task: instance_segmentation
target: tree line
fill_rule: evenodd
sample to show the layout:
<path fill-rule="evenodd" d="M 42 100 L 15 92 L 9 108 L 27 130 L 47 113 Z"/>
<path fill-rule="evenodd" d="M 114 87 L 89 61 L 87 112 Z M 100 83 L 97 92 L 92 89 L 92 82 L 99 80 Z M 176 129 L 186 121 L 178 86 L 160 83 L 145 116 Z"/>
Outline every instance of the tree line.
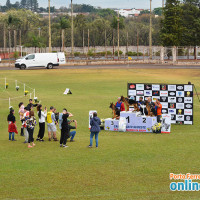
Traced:
<path fill-rule="evenodd" d="M 199 0 L 184 0 L 180 2 L 179 0 L 167 0 L 165 7 L 162 11 L 160 16 L 155 17 L 155 13 L 153 13 L 152 28 L 152 44 L 155 46 L 195 46 L 200 45 L 200 13 Z M 18 45 L 37 47 L 48 47 L 48 18 L 44 18 L 39 14 L 30 9 L 25 8 L 21 9 L 10 9 L 4 14 L 0 14 L 0 27 L 3 32 L 3 37 L 0 37 L 0 47 L 9 46 L 14 47 Z M 110 9 L 96 9 L 100 11 L 91 10 L 91 13 L 87 14 L 82 13 L 74 17 L 74 46 L 79 47 L 87 46 L 89 41 L 89 46 L 117 46 L 117 13 Z M 125 18 L 120 16 L 119 26 L 120 30 L 120 46 L 125 46 L 134 45 L 132 46 L 143 45 L 148 46 L 149 44 L 150 13 L 144 13 L 135 18 Z M 71 47 L 71 17 L 64 13 L 61 15 L 56 15 L 51 19 L 52 37 L 52 47 L 64 47 Z M 80 11 L 80 5 L 74 8 Z M 87 8 L 84 8 L 86 13 Z"/>

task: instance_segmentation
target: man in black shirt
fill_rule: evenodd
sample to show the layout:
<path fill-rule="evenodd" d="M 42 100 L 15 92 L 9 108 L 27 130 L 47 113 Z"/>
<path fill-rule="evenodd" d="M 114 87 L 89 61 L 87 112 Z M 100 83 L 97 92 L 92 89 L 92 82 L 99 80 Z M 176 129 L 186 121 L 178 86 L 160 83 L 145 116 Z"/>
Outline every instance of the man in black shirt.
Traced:
<path fill-rule="evenodd" d="M 33 100 L 31 99 L 29 99 L 29 104 L 27 106 L 28 110 L 31 111 L 33 107 L 37 107 L 38 104 L 33 104 Z"/>

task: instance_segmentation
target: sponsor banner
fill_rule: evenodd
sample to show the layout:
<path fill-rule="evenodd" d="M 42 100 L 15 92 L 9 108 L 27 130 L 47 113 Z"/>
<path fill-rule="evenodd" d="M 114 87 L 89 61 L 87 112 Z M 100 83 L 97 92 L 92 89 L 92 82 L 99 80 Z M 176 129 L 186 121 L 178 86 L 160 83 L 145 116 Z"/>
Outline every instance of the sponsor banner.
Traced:
<path fill-rule="evenodd" d="M 166 85 L 160 85 L 160 89 L 161 91 L 165 91 L 168 90 L 168 86 Z"/>
<path fill-rule="evenodd" d="M 160 96 L 166 96 L 167 98 L 168 94 L 168 91 L 160 91 Z"/>
<path fill-rule="evenodd" d="M 182 109 L 176 109 L 176 114 L 179 115 L 183 115 L 184 114 L 184 110 Z"/>
<path fill-rule="evenodd" d="M 168 85 L 168 91 L 176 91 L 176 85 Z"/>
<path fill-rule="evenodd" d="M 152 90 L 152 85 L 148 84 L 147 85 L 145 84 L 144 90 Z"/>
<path fill-rule="evenodd" d="M 193 108 L 193 104 L 185 104 L 185 109 L 192 109 Z"/>
<path fill-rule="evenodd" d="M 157 96 L 152 96 L 152 102 L 156 102 L 156 99 L 161 97 Z"/>
<path fill-rule="evenodd" d="M 184 121 L 184 115 L 176 115 L 176 121 Z"/>
<path fill-rule="evenodd" d="M 168 114 L 168 109 L 166 108 L 163 109 L 162 107 L 162 114 Z"/>
<path fill-rule="evenodd" d="M 176 108 L 176 103 L 169 103 L 168 106 L 171 110 L 172 109 Z"/>
<path fill-rule="evenodd" d="M 184 111 L 184 115 L 193 115 L 193 110 L 191 109 L 185 109 Z"/>
<path fill-rule="evenodd" d="M 129 96 L 136 96 L 136 90 L 129 90 L 128 93 Z"/>
<path fill-rule="evenodd" d="M 172 115 L 176 115 L 176 109 L 168 109 L 168 113 Z"/>
<path fill-rule="evenodd" d="M 164 96 L 160 97 L 160 102 L 168 102 L 168 97 L 162 97 Z"/>
<path fill-rule="evenodd" d="M 184 98 L 182 97 L 176 97 L 176 102 L 179 103 L 184 103 Z"/>
<path fill-rule="evenodd" d="M 177 109 L 184 109 L 184 103 L 177 103 L 176 106 Z"/>
<path fill-rule="evenodd" d="M 185 117 L 184 115 L 185 121 L 191 121 L 192 123 L 193 119 L 193 116 L 189 115 L 185 115 Z"/>
<path fill-rule="evenodd" d="M 176 92 L 174 91 L 170 91 L 168 92 L 169 96 L 176 96 Z"/>
<path fill-rule="evenodd" d="M 183 91 L 184 89 L 184 85 L 176 85 L 176 90 L 179 91 Z"/>
<path fill-rule="evenodd" d="M 140 96 L 144 96 L 144 91 L 136 91 L 136 95 Z"/>
<path fill-rule="evenodd" d="M 184 97 L 184 91 L 176 91 L 176 97 Z"/>
<path fill-rule="evenodd" d="M 193 98 L 191 97 L 184 97 L 184 103 L 193 103 Z"/>
<path fill-rule="evenodd" d="M 160 91 L 152 91 L 152 96 L 160 96 Z"/>
<path fill-rule="evenodd" d="M 163 114 L 162 117 L 162 126 L 161 133 L 170 133 L 171 131 L 171 115 L 169 114 Z"/>
<path fill-rule="evenodd" d="M 189 91 L 185 91 L 185 97 L 193 97 L 193 92 Z"/>
<path fill-rule="evenodd" d="M 171 120 L 175 121 L 176 119 L 176 115 L 171 115 Z"/>
<path fill-rule="evenodd" d="M 143 96 L 136 96 L 136 101 L 139 101 L 139 98 L 142 97 L 144 100 L 144 97 Z"/>
<path fill-rule="evenodd" d="M 152 96 L 152 91 L 150 90 L 145 90 L 144 92 L 144 96 Z"/>
<path fill-rule="evenodd" d="M 163 108 L 168 108 L 168 103 L 162 102 L 161 101 L 162 107 Z"/>
<path fill-rule="evenodd" d="M 194 123 L 191 121 L 184 121 L 184 124 L 188 125 L 192 125 Z"/>
<path fill-rule="evenodd" d="M 184 91 L 191 91 L 192 93 L 193 89 L 193 85 L 184 85 Z"/>
<path fill-rule="evenodd" d="M 171 103 L 176 103 L 176 97 L 168 97 L 168 102 Z"/>
<path fill-rule="evenodd" d="M 136 84 L 136 90 L 144 90 L 144 84 Z"/>
<path fill-rule="evenodd" d="M 136 90 L 136 85 L 134 84 L 129 84 L 129 90 Z"/>
<path fill-rule="evenodd" d="M 154 85 L 153 83 L 152 88 L 152 90 L 160 90 L 160 85 Z"/>

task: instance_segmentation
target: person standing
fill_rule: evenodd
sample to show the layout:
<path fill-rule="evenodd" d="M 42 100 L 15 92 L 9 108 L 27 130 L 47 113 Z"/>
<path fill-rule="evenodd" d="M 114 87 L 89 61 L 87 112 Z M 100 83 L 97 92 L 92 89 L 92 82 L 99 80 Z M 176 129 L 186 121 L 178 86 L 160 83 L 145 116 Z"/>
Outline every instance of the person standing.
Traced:
<path fill-rule="evenodd" d="M 35 146 L 34 141 L 33 135 L 35 126 L 36 126 L 36 118 L 34 116 L 34 111 L 30 111 L 29 116 L 29 117 L 26 121 L 27 125 L 27 129 L 29 134 L 28 143 L 28 148 L 31 148 Z M 30 144 L 32 141 L 32 147 Z"/>
<path fill-rule="evenodd" d="M 93 113 L 93 118 L 90 119 L 90 123 L 91 127 L 90 132 L 91 132 L 90 137 L 90 145 L 87 147 L 92 148 L 93 142 L 93 138 L 95 134 L 96 148 L 98 148 L 98 137 L 100 130 L 101 120 L 97 117 L 97 113 L 95 113 L 97 112 Z"/>
<path fill-rule="evenodd" d="M 58 141 L 56 135 L 57 128 L 56 127 L 57 124 L 54 112 L 54 107 L 52 106 L 51 105 L 50 110 L 51 111 L 47 112 L 47 121 L 48 133 L 49 141 L 51 141 L 51 133 L 53 133 L 53 137 L 54 141 Z"/>
<path fill-rule="evenodd" d="M 69 135 L 68 120 L 69 114 L 67 113 L 67 109 L 63 109 L 62 121 L 61 128 L 62 126 L 61 132 L 60 143 L 60 147 L 64 147 L 64 148 L 68 147 L 66 144 L 67 140 L 70 136 Z"/>
<path fill-rule="evenodd" d="M 162 113 L 162 104 L 160 103 L 160 99 L 156 99 L 155 105 L 157 109 L 156 108 L 157 112 L 157 122 L 160 123 L 161 123 Z"/>
<path fill-rule="evenodd" d="M 22 120 L 23 122 L 24 131 L 25 135 L 25 142 L 23 143 L 28 143 L 29 133 L 28 133 L 26 121 L 29 117 L 29 111 L 27 107 L 25 107 L 24 110 L 24 115 Z"/>
<path fill-rule="evenodd" d="M 115 105 L 117 109 L 121 111 L 125 111 L 125 107 L 123 102 L 121 101 L 121 97 L 118 97 L 117 101 Z"/>
<path fill-rule="evenodd" d="M 46 106 L 43 112 L 42 109 L 42 105 L 38 105 L 37 108 L 39 120 L 39 130 L 38 135 L 36 140 L 39 141 L 43 142 L 44 141 L 43 139 L 45 131 L 45 120 L 47 116 L 47 111 Z"/>
<path fill-rule="evenodd" d="M 16 124 L 16 120 L 14 114 L 14 110 L 12 109 L 11 108 L 10 113 L 7 118 L 8 124 L 9 139 L 11 141 L 16 141 L 14 137 L 16 132 L 18 135 Z"/>
<path fill-rule="evenodd" d="M 23 102 L 20 102 L 19 105 L 19 113 L 20 119 L 22 123 L 21 130 L 21 134 L 19 135 L 24 136 L 24 132 L 23 121 L 22 121 L 24 114 L 24 106 Z"/>
<path fill-rule="evenodd" d="M 29 99 L 29 104 L 27 106 L 28 110 L 31 111 L 33 107 L 37 107 L 38 104 L 33 104 L 33 100 L 31 99 Z"/>

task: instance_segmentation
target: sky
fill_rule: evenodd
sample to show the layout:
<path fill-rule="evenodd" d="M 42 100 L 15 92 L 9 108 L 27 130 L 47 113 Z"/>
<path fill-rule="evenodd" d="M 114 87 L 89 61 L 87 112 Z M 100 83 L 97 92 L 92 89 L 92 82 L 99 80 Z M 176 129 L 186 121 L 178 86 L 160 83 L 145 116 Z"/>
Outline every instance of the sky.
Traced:
<path fill-rule="evenodd" d="M 151 0 L 73 0 L 73 3 L 76 4 L 89 4 L 93 6 L 98 6 L 104 8 L 134 8 L 149 9 L 150 1 Z M 51 0 L 51 6 L 56 6 L 54 7 L 58 8 L 62 6 L 66 6 L 68 7 L 71 0 Z M 154 8 L 163 6 L 162 5 L 162 0 L 152 0 L 152 7 Z M 48 6 L 48 0 L 38 0 L 39 4 L 39 6 L 46 7 Z M 0 4 L 5 6 L 6 0 L 0 0 Z M 9 0 L 12 2 L 10 3 L 15 3 L 17 0 Z M 21 0 L 18 0 L 19 1 Z"/>

